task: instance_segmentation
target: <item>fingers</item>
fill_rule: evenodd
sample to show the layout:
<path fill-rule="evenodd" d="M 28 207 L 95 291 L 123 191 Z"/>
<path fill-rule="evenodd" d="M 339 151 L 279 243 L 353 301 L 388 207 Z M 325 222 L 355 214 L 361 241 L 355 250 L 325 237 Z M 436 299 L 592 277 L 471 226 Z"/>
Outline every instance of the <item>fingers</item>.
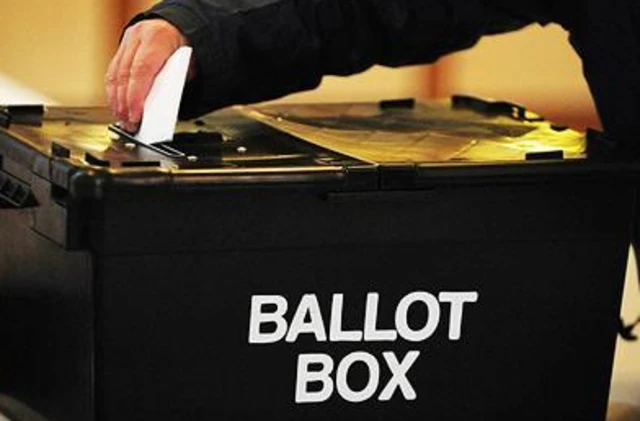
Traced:
<path fill-rule="evenodd" d="M 154 53 L 153 49 L 147 46 L 143 46 L 139 50 L 131 66 L 129 81 L 127 87 L 127 112 L 126 121 L 132 125 L 137 125 L 141 122 L 144 101 L 151 88 L 156 75 L 158 74 L 165 62 L 164 57 Z"/>
<path fill-rule="evenodd" d="M 105 78 L 105 85 L 107 100 L 113 114 L 121 123 L 126 130 L 134 132 L 141 120 L 144 102 L 147 96 L 155 78 L 168 58 L 182 45 L 187 45 L 187 40 L 178 29 L 164 20 L 155 19 L 141 22 L 127 29 L 120 46 L 109 66 Z"/>
<path fill-rule="evenodd" d="M 105 86 L 108 105 L 110 106 L 111 112 L 114 117 L 117 113 L 117 75 L 122 54 L 124 49 L 123 45 L 121 45 L 116 54 L 111 61 L 109 65 L 108 70 L 105 77 Z"/>
<path fill-rule="evenodd" d="M 125 99 L 128 74 L 131 62 L 140 40 L 131 40 L 131 31 L 127 30 L 124 35 L 116 54 L 110 63 L 105 78 L 105 86 L 107 99 L 112 115 L 124 122 L 120 117 L 123 113 L 123 109 L 126 103 L 126 97 Z"/>
<path fill-rule="evenodd" d="M 131 77 L 131 70 L 132 64 L 136 56 L 137 51 L 140 45 L 140 40 L 133 40 L 124 50 L 121 56 L 117 73 L 116 94 L 116 115 L 120 121 L 128 122 L 129 104 L 127 96 L 127 92 Z"/>

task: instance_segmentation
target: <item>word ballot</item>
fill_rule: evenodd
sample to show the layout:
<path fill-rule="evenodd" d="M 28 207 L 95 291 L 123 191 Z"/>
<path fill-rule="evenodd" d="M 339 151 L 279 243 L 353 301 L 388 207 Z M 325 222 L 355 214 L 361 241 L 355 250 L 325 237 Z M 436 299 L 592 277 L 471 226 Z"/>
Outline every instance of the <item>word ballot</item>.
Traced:
<path fill-rule="evenodd" d="M 440 324 L 442 312 L 449 311 L 447 336 L 450 341 L 458 341 L 461 337 L 466 304 L 477 303 L 478 292 L 440 292 L 437 296 L 425 291 L 407 293 L 396 305 L 393 328 L 379 328 L 378 323 L 379 293 L 369 292 L 366 297 L 362 329 L 356 330 L 343 330 L 343 311 L 345 304 L 344 294 L 332 294 L 329 322 L 327 327 L 317 296 L 313 294 L 306 294 L 302 296 L 294 312 L 288 317 L 289 301 L 283 295 L 254 295 L 251 299 L 249 334 L 249 343 L 253 345 L 268 345 L 280 342 L 295 343 L 301 335 L 309 335 L 319 342 L 393 342 L 401 340 L 411 343 L 420 343 L 433 336 Z M 336 364 L 332 356 L 322 353 L 307 353 L 298 355 L 295 391 L 295 402 L 300 404 L 325 402 L 336 392 L 343 399 L 350 402 L 363 402 L 373 398 L 377 394 L 378 401 L 389 401 L 397 390 L 407 400 L 417 400 L 417 395 L 408 378 L 409 371 L 422 353 L 418 350 L 411 350 L 400 358 L 392 351 L 383 352 L 380 358 L 366 351 L 351 352 Z M 369 375 L 366 385 L 358 390 L 354 390 L 347 381 L 350 370 L 354 364 L 364 365 Z M 414 306 L 425 306 L 428 315 L 420 326 L 409 326 L 409 311 Z M 384 387 L 380 388 L 381 366 L 390 372 L 391 378 Z"/>

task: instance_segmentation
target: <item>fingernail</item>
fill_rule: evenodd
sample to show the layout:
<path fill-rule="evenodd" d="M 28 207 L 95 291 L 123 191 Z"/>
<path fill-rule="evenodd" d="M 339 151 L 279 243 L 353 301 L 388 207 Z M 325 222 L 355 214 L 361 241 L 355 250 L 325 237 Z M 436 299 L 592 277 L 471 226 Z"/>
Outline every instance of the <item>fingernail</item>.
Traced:
<path fill-rule="evenodd" d="M 129 123 L 128 125 L 127 123 L 127 128 L 126 130 L 130 133 L 136 133 L 138 130 L 138 126 L 135 124 L 133 124 Z"/>

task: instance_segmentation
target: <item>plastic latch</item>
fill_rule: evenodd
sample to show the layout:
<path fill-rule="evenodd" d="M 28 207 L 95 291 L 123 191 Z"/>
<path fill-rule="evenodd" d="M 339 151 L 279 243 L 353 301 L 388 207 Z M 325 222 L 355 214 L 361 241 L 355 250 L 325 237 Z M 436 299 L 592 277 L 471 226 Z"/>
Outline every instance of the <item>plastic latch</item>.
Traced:
<path fill-rule="evenodd" d="M 528 161 L 551 160 L 564 160 L 564 150 L 551 150 L 549 151 L 527 152 L 524 158 Z"/>
<path fill-rule="evenodd" d="M 404 98 L 402 99 L 397 99 L 383 100 L 379 102 L 379 107 L 381 110 L 398 109 L 414 109 L 416 102 L 414 98 Z"/>
<path fill-rule="evenodd" d="M 71 151 L 67 148 L 57 143 L 53 142 L 52 141 L 51 148 L 51 155 L 55 157 L 62 158 L 70 158 L 71 154 Z"/>
<path fill-rule="evenodd" d="M 524 106 L 506 101 L 494 101 L 476 97 L 463 95 L 454 95 L 451 99 L 453 109 L 466 109 L 485 114 L 506 116 L 520 121 L 533 122 L 538 122 L 546 120 L 539 115 L 527 110 Z"/>
<path fill-rule="evenodd" d="M 0 107 L 0 126 L 7 128 L 12 124 L 17 124 L 31 126 L 41 126 L 43 121 L 44 113 L 44 105 L 13 105 L 11 106 L 6 106 Z"/>
<path fill-rule="evenodd" d="M 37 202 L 31 191 L 31 189 L 29 185 L 14 177 L 0 170 L 0 203 L 5 203 L 16 208 L 24 208 L 37 206 Z"/>
<path fill-rule="evenodd" d="M 11 115 L 8 111 L 8 110 L 4 108 L 0 108 L 0 127 L 6 128 L 7 129 L 10 127 L 11 123 Z"/>
<path fill-rule="evenodd" d="M 158 161 L 124 161 L 120 163 L 122 167 L 137 168 L 156 167 L 160 167 L 162 162 Z"/>

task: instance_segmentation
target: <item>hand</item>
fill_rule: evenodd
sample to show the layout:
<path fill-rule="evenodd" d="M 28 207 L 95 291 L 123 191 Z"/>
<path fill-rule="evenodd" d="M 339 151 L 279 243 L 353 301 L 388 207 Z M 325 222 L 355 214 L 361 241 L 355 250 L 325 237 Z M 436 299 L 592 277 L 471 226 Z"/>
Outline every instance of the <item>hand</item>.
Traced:
<path fill-rule="evenodd" d="M 135 132 L 141 120 L 144 102 L 157 75 L 166 61 L 179 47 L 188 45 L 188 40 L 177 28 L 167 21 L 160 19 L 151 19 L 142 21 L 128 28 L 125 32 L 118 50 L 110 64 L 105 79 L 107 100 L 113 114 L 120 122 L 124 129 L 130 132 Z M 194 64 L 192 59 L 188 78 L 193 77 Z"/>

